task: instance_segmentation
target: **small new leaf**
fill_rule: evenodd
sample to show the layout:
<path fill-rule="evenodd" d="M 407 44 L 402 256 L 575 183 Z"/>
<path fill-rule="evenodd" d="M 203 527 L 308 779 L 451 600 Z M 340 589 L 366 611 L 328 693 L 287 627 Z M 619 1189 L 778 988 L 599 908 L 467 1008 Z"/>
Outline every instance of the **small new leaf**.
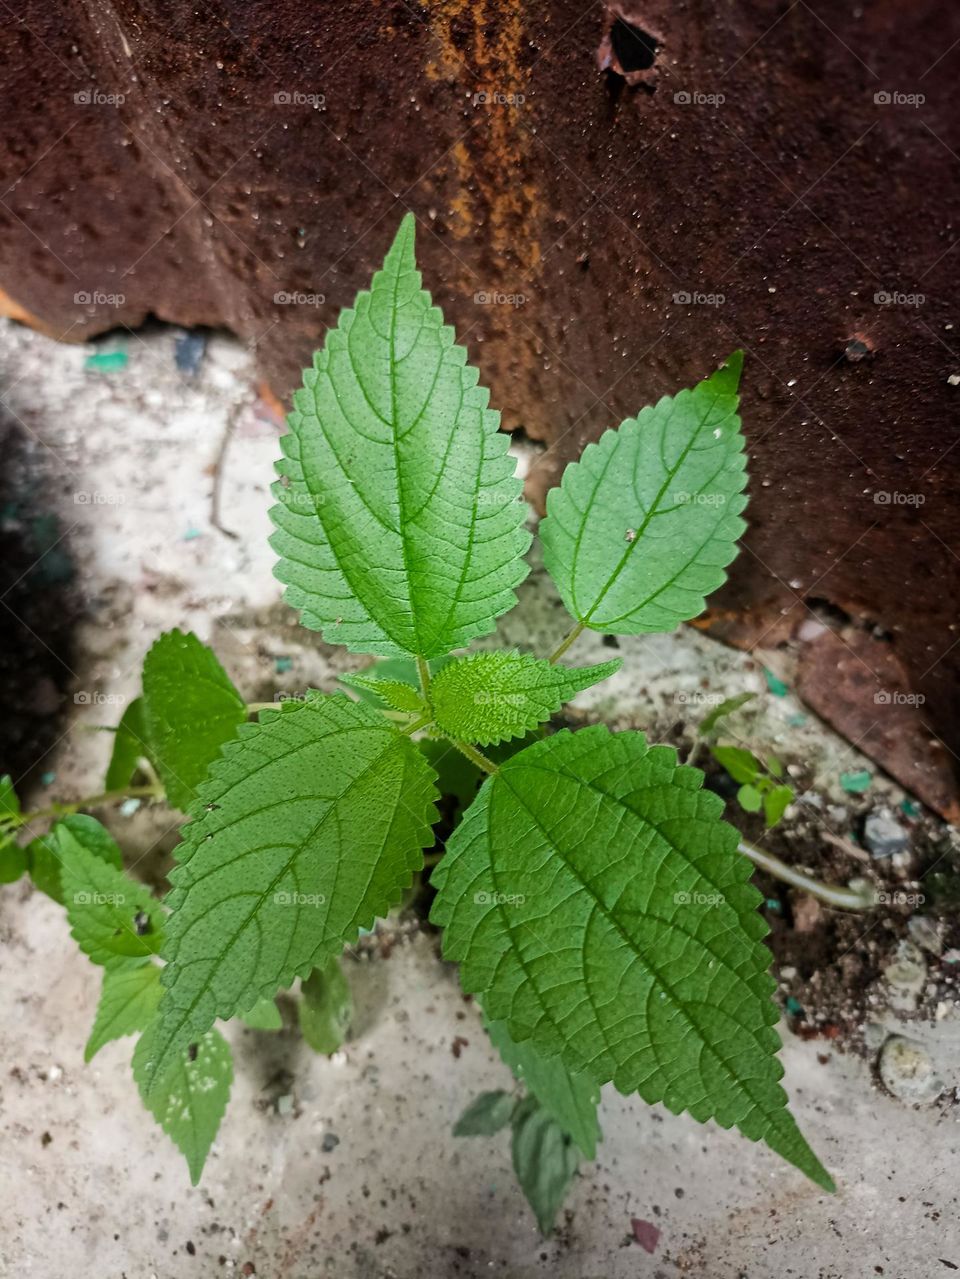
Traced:
<path fill-rule="evenodd" d="M 16 838 L 16 829 L 11 819 L 18 817 L 20 813 L 20 804 L 9 775 L 3 775 L 0 779 L 0 884 L 14 882 L 24 874 L 28 866 L 28 858 L 25 850 L 18 845 Z"/>
<path fill-rule="evenodd" d="M 133 1058 L 133 1071 L 144 1105 L 186 1158 L 192 1183 L 198 1183 L 211 1145 L 216 1136 L 229 1098 L 233 1075 L 232 1059 L 228 1044 L 218 1031 L 212 1029 L 183 1049 L 168 1064 L 161 1076 L 151 1082 L 148 1078 L 148 1065 L 155 1057 L 152 1043 L 158 1023 L 153 1022 L 138 1041 Z"/>
<path fill-rule="evenodd" d="M 461 1115 L 453 1129 L 453 1136 L 490 1136 L 494 1135 L 509 1124 L 517 1101 L 516 1097 L 501 1090 L 482 1093 L 476 1097 Z"/>
<path fill-rule="evenodd" d="M 565 730 L 508 758 L 488 780 L 450 840 L 432 878 L 439 891 L 430 917 L 444 928 L 444 954 L 459 963 L 465 990 L 481 995 L 487 1016 L 503 1021 L 516 1044 L 530 1040 L 543 1055 L 561 1055 L 569 1069 L 589 1073 L 598 1085 L 612 1079 L 620 1090 L 720 1124 L 765 1142 L 826 1189 L 833 1183 L 799 1132 L 782 1088 L 769 953 L 760 941 L 768 929 L 756 910 L 761 896 L 749 883 L 752 864 L 737 851 L 738 833 L 721 820 L 722 801 L 702 788 L 702 773 L 679 765 L 672 747 L 648 747 L 643 735 L 595 726 L 573 734 Z"/>
<path fill-rule="evenodd" d="M 146 654 L 143 670 L 143 718 L 151 756 L 171 805 L 185 812 L 192 807 L 198 786 L 224 743 L 233 738 L 239 726 L 246 720 L 246 707 L 213 652 L 194 635 L 174 630 L 161 636 Z"/>
<path fill-rule="evenodd" d="M 621 666 L 620 659 L 581 669 L 568 669 L 530 655 L 504 651 L 476 653 L 447 665 L 435 677 L 430 687 L 430 699 L 437 726 L 452 736 L 482 745 L 494 744 L 512 738 L 522 737 L 559 710 L 562 704 L 581 691 L 614 674 Z"/>
<path fill-rule="evenodd" d="M 56 828 L 58 848 L 62 863 L 61 878 L 63 897 L 72 934 L 78 945 L 94 962 L 106 967 L 115 967 L 125 964 L 132 958 L 145 958 L 157 952 L 162 942 L 163 912 L 160 905 L 145 886 L 136 882 L 82 842 L 73 828 L 63 821 Z"/>
<path fill-rule="evenodd" d="M 121 851 L 106 829 L 92 817 L 82 814 L 72 814 L 60 819 L 47 834 L 36 838 L 25 849 L 29 872 L 35 885 L 60 904 L 64 902 L 61 878 L 61 868 L 62 860 L 57 834 L 61 827 L 72 833 L 87 850 L 122 872 L 123 862 Z"/>
<path fill-rule="evenodd" d="M 93 1027 L 84 1052 L 84 1060 L 88 1063 L 106 1043 L 146 1029 L 155 1015 L 161 994 L 160 969 L 154 963 L 131 960 L 122 965 L 104 970 L 101 995 Z"/>
<path fill-rule="evenodd" d="M 324 968 L 315 970 L 301 985 L 301 1000 L 298 1006 L 300 1028 L 305 1042 L 318 1053 L 330 1055 L 339 1049 L 345 1039 L 353 1008 L 350 989 L 338 958 L 332 958 Z"/>
<path fill-rule="evenodd" d="M 555 1219 L 576 1174 L 579 1162 L 578 1148 L 545 1108 L 540 1106 L 534 1097 L 528 1097 L 517 1107 L 512 1119 L 512 1159 L 517 1179 L 537 1219 L 541 1233 L 545 1236 L 552 1230 Z"/>
<path fill-rule="evenodd" d="M 530 1040 L 518 1044 L 511 1039 L 505 1023 L 488 1021 L 486 1025 L 491 1040 L 503 1060 L 543 1108 L 576 1143 L 586 1158 L 594 1160 L 601 1135 L 597 1114 L 601 1090 L 588 1074 L 569 1070 L 559 1056 L 544 1056 Z"/>
<path fill-rule="evenodd" d="M 371 677 L 358 674 L 339 676 L 339 682 L 351 688 L 374 693 L 379 701 L 398 711 L 419 714 L 426 711 L 426 705 L 419 691 L 404 681 Z"/>
<path fill-rule="evenodd" d="M 546 566 L 571 614 L 587 628 L 617 634 L 668 631 L 703 611 L 706 596 L 722 584 L 745 525 L 739 514 L 745 508 L 746 461 L 737 408 L 742 355 L 737 351 L 722 368 L 692 390 L 664 398 L 586 448 L 578 462 L 566 466 L 561 484 L 547 495 L 547 516 L 539 528 Z"/>
<path fill-rule="evenodd" d="M 711 748 L 711 753 L 714 758 L 730 775 L 733 780 L 741 784 L 748 784 L 754 782 L 762 772 L 762 765 L 755 755 L 747 749 L 733 746 L 717 746 Z"/>
<path fill-rule="evenodd" d="M 115 732 L 113 747 L 104 785 L 108 792 L 124 790 L 130 783 L 140 759 L 149 757 L 148 736 L 144 715 L 144 703 L 142 698 L 135 698 L 126 707 Z"/>
<path fill-rule="evenodd" d="M 478 376 L 421 284 L 414 257 L 414 218 L 408 213 L 369 292 L 360 292 L 353 308 L 343 311 L 295 396 L 275 493 L 273 545 L 288 604 L 301 611 L 302 624 L 357 652 L 441 656 L 492 630 L 496 618 L 515 604 L 514 589 L 529 572 L 521 558 L 530 543 L 514 464 Z"/>
<path fill-rule="evenodd" d="M 347 698 L 310 693 L 304 702 L 284 702 L 281 710 L 262 712 L 258 723 L 243 726 L 200 787 L 195 819 L 184 828 L 168 903 L 171 909 L 163 982 L 166 988 L 154 1044 L 158 1055 L 150 1076 L 219 1018 L 230 1018 L 326 963 L 398 901 L 423 863 L 422 849 L 432 842 L 434 774 L 415 745 L 370 707 Z"/>
<path fill-rule="evenodd" d="M 240 1020 L 248 1027 L 255 1030 L 268 1031 L 281 1030 L 283 1023 L 281 1013 L 273 999 L 261 999 L 248 1011 L 240 1016 Z"/>

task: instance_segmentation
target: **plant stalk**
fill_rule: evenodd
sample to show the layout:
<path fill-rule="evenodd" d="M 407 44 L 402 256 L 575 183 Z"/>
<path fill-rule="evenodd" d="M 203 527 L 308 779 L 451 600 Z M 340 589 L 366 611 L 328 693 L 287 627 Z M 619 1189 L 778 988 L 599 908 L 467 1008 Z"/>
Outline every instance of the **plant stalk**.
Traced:
<path fill-rule="evenodd" d="M 492 775 L 498 771 L 498 767 L 477 748 L 467 743 L 451 737 L 447 737 L 451 744 L 479 768 L 487 774 Z"/>
<path fill-rule="evenodd" d="M 842 909 L 857 911 L 869 910 L 877 904 L 877 894 L 872 885 L 866 883 L 861 887 L 844 887 L 826 884 L 788 865 L 773 855 L 741 838 L 738 849 L 759 867 L 781 881 L 801 889 L 829 905 Z"/>
<path fill-rule="evenodd" d="M 72 815 L 82 809 L 102 806 L 132 798 L 162 798 L 164 790 L 156 784 L 138 787 L 130 787 L 123 790 L 106 792 L 65 803 L 54 803 L 47 808 L 10 816 L 10 822 L 14 829 L 27 825 L 33 821 L 46 818 Z"/>
<path fill-rule="evenodd" d="M 581 622 L 577 622 L 564 638 L 548 660 L 551 664 L 555 664 L 559 659 L 575 641 L 585 629 L 585 623 Z"/>

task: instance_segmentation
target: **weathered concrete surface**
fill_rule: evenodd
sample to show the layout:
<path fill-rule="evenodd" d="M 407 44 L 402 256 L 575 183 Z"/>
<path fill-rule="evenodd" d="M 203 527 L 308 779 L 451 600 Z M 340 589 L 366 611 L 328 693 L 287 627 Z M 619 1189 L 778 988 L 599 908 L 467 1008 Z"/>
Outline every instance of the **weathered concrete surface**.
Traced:
<path fill-rule="evenodd" d="M 110 1045 L 86 1068 L 81 1059 L 100 988 L 98 972 L 77 954 L 61 910 L 23 884 L 0 889 L 0 1212 L 3 1279 L 40 1279 L 73 1274 L 173 1279 L 252 1273 L 274 1279 L 414 1279 L 419 1275 L 579 1279 L 673 1278 L 747 1279 L 932 1279 L 960 1262 L 957 1191 L 960 1021 L 953 1001 L 936 1023 L 871 1015 L 927 1045 L 949 1090 L 939 1106 L 913 1111 L 876 1088 L 870 1061 L 785 1033 L 785 1082 L 801 1125 L 838 1180 L 838 1196 L 824 1196 L 771 1154 L 734 1135 L 604 1092 L 600 1158 L 576 1183 L 557 1238 L 541 1241 L 513 1179 L 506 1139 L 455 1141 L 450 1126 L 478 1090 L 510 1084 L 486 1045 L 473 1007 L 462 999 L 454 970 L 437 962 L 434 938 L 403 930 L 390 955 L 347 964 L 359 1010 L 355 1037 L 334 1062 L 312 1056 L 293 1035 L 271 1036 L 230 1028 L 237 1056 L 234 1094 L 200 1188 L 190 1189 L 183 1160 L 143 1112 L 129 1073 L 130 1041 Z M 235 681 L 254 699 L 331 684 L 344 659 L 316 642 L 281 604 L 264 537 L 277 430 L 252 390 L 252 358 L 232 343 L 217 338 L 196 382 L 185 382 L 173 369 L 171 332 L 130 340 L 127 372 L 99 378 L 83 371 L 84 352 L 0 325 L 0 356 L 20 379 L 8 391 L 10 405 L 35 445 L 29 475 L 58 513 L 85 605 L 71 660 L 73 685 L 89 699 L 68 704 L 64 738 L 46 766 L 56 777 L 33 800 L 88 794 L 99 787 L 110 742 L 90 727 L 112 722 L 136 687 L 140 658 L 160 628 L 187 625 L 213 641 Z M 686 628 L 677 634 L 622 640 L 623 673 L 578 702 L 619 727 L 649 726 L 657 737 L 700 713 L 700 698 L 765 687 L 753 659 Z M 864 766 L 863 756 L 814 721 L 792 726 L 793 699 L 765 697 L 751 725 L 751 742 L 811 762 L 816 792 L 840 805 L 839 771 Z M 163 810 L 125 817 L 105 814 L 135 871 L 156 882 L 177 837 Z M 563 610 L 539 572 L 502 628 L 504 640 L 546 653 L 564 628 Z M 228 419 L 235 427 L 223 471 L 221 517 L 234 539 L 210 526 L 211 468 Z M 663 1233 L 653 1257 L 628 1240 L 631 1216 L 654 1222 Z M 611 655 L 599 637 L 584 637 L 574 656 L 585 662 Z M 877 778 L 877 798 L 897 802 L 902 793 Z M 292 1093 L 295 1113 L 280 1117 L 273 1102 Z M 762 657 L 791 679 L 778 652 Z"/>
<path fill-rule="evenodd" d="M 960 653 L 950 581 L 960 550 L 957 480 L 957 271 L 960 9 L 930 0 L 842 8 L 829 3 L 667 3 L 584 8 L 573 0 L 507 6 L 451 0 L 307 6 L 276 0 L 197 7 L 182 0 L 30 0 L 0 34 L 8 65 L 0 158 L 6 182 L 0 212 L 0 282 L 17 312 L 68 341 L 152 315 L 185 323 L 225 324 L 253 344 L 276 392 L 284 397 L 328 324 L 379 262 L 403 208 L 417 213 L 420 257 L 434 293 L 467 343 L 508 422 L 552 444 L 530 479 L 537 496 L 587 441 L 646 402 L 700 377 L 737 345 L 746 349 L 745 416 L 753 461 L 748 548 L 708 619 L 727 636 L 749 644 L 795 628 L 819 599 L 885 636 L 922 706 L 911 714 L 944 742 L 939 759 L 954 768 L 960 751 Z M 653 64 L 622 34 L 631 21 Z"/>

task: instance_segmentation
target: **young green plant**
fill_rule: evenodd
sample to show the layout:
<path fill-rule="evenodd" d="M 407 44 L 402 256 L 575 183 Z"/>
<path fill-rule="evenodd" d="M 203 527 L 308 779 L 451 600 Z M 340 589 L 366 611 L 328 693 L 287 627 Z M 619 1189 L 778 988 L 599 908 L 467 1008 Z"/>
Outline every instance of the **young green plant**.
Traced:
<path fill-rule="evenodd" d="M 421 281 L 414 257 L 414 220 L 406 216 L 374 282 L 338 320 L 294 397 L 272 509 L 278 576 L 303 625 L 351 651 L 383 660 L 349 682 L 351 696 L 318 692 L 257 711 L 254 722 L 213 656 L 191 636 L 165 635 L 148 657 L 142 703 L 129 709 L 118 731 L 110 786 L 125 786 L 144 754 L 172 804 L 189 812 L 163 912 L 145 900 L 111 925 L 138 938 L 123 944 L 123 989 L 111 978 L 110 1000 L 132 1008 L 124 1026 L 141 1032 L 133 1067 L 148 1107 L 179 1142 L 169 1099 L 190 1092 L 192 1077 L 219 1081 L 190 1168 L 197 1175 L 229 1073 L 216 1022 L 251 1013 L 299 978 L 304 981 L 303 1029 L 325 1046 L 342 1026 L 344 992 L 330 970 L 343 949 L 403 899 L 435 839 L 437 776 L 456 755 L 484 777 L 479 789 L 455 782 L 465 812 L 432 871 L 434 921 L 464 985 L 482 1004 L 493 1041 L 528 1093 L 518 1104 L 495 1098 L 470 1122 L 491 1128 L 511 1124 L 516 1172 L 546 1231 L 581 1158 L 593 1158 L 599 1134 L 595 1110 L 604 1083 L 763 1141 L 826 1190 L 834 1184 L 793 1121 L 782 1086 L 770 961 L 749 862 L 700 772 L 636 731 L 614 733 L 601 725 L 549 734 L 542 727 L 570 696 L 617 673 L 619 660 L 577 669 L 559 662 L 584 631 L 626 636 L 668 630 L 699 614 L 724 577 L 744 528 L 746 461 L 738 414 L 739 351 L 695 388 L 662 399 L 589 446 L 550 495 L 540 533 L 545 563 L 573 622 L 550 658 L 503 650 L 460 651 L 493 631 L 527 574 L 525 508 L 498 414 Z M 82 878 L 106 882 L 106 870 L 62 847 L 73 891 Z M 74 924 L 88 953 L 109 943 Z M 326 991 L 332 1003 L 319 1018 L 315 1004 Z"/>

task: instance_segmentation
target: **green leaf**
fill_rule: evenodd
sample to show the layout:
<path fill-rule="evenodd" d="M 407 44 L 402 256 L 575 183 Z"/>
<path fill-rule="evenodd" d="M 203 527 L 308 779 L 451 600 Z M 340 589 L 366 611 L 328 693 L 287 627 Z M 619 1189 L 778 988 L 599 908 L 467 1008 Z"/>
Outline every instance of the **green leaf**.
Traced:
<path fill-rule="evenodd" d="M 760 811 L 763 804 L 763 796 L 756 786 L 749 783 L 740 786 L 737 795 L 738 802 L 743 810 L 750 813 L 755 813 Z"/>
<path fill-rule="evenodd" d="M 750 783 L 756 780 L 762 769 L 761 763 L 752 752 L 746 749 L 732 746 L 717 746 L 711 748 L 711 755 L 729 774 L 733 780 L 739 783 Z"/>
<path fill-rule="evenodd" d="M 137 883 L 102 857 L 82 840 L 83 836 L 65 821 L 55 827 L 61 863 L 62 890 L 72 934 L 80 948 L 96 963 L 109 967 L 121 966 L 132 957 L 147 957 L 158 950 L 162 941 L 163 913 L 160 905 L 145 886 Z"/>
<path fill-rule="evenodd" d="M 756 694 L 752 692 L 745 692 L 723 700 L 708 713 L 699 724 L 699 731 L 701 735 L 706 736 L 712 732 L 720 720 L 728 716 L 755 698 Z"/>
<path fill-rule="evenodd" d="M 126 707 L 115 732 L 113 747 L 104 785 L 109 792 L 122 790 L 128 786 L 137 768 L 139 760 L 149 756 L 147 728 L 144 717 L 144 703 L 142 698 L 134 698 Z"/>
<path fill-rule="evenodd" d="M 61 905 L 63 904 L 63 894 L 61 882 L 61 862 L 56 836 L 52 831 L 36 838 L 27 845 L 25 851 L 28 871 L 35 886 Z"/>
<path fill-rule="evenodd" d="M 123 859 L 120 849 L 107 830 L 93 817 L 83 814 L 73 814 L 59 819 L 47 834 L 32 840 L 25 850 L 29 872 L 36 887 L 62 905 L 64 901 L 61 879 L 61 854 L 56 833 L 61 828 L 67 829 L 92 854 L 119 870 L 123 871 Z"/>
<path fill-rule="evenodd" d="M 529 655 L 505 651 L 475 653 L 447 665 L 432 681 L 429 692 L 437 726 L 454 737 L 484 745 L 524 735 L 558 711 L 563 703 L 584 689 L 614 674 L 622 664 L 620 659 L 581 669 L 569 669 Z"/>
<path fill-rule="evenodd" d="M 559 1056 L 548 1057 L 539 1052 L 530 1040 L 518 1044 L 511 1039 L 505 1023 L 486 1021 L 488 1033 L 503 1060 L 543 1108 L 576 1143 L 586 1158 L 594 1160 L 601 1135 L 597 1114 L 601 1090 L 588 1074 L 570 1071 Z"/>
<path fill-rule="evenodd" d="M 155 1057 L 153 1043 L 158 1025 L 154 1021 L 138 1041 L 133 1058 L 133 1071 L 144 1105 L 186 1158 L 193 1185 L 198 1183 L 211 1145 L 216 1136 L 229 1098 L 233 1075 L 232 1059 L 228 1043 L 218 1031 L 210 1030 L 179 1052 L 158 1079 L 150 1080 L 148 1067 Z"/>
<path fill-rule="evenodd" d="M 186 812 L 194 802 L 197 788 L 225 743 L 233 738 L 246 717 L 246 707 L 212 651 L 193 634 L 174 630 L 161 636 L 146 654 L 143 670 L 143 717 L 153 760 L 171 805 Z"/>
<path fill-rule="evenodd" d="M 515 1172 L 521 1188 L 537 1219 L 541 1233 L 545 1236 L 552 1230 L 555 1219 L 576 1174 L 579 1162 L 579 1155 L 575 1144 L 550 1115 L 534 1098 L 528 1097 L 517 1107 L 512 1120 L 512 1155 Z"/>
<path fill-rule="evenodd" d="M 323 969 L 316 969 L 301 985 L 301 1000 L 298 1007 L 300 1029 L 305 1042 L 318 1053 L 330 1055 L 337 1051 L 344 1041 L 353 1010 L 351 993 L 338 958 L 332 958 Z"/>
<path fill-rule="evenodd" d="M 485 1092 L 476 1097 L 461 1115 L 453 1129 L 453 1136 L 492 1136 L 509 1124 L 518 1099 L 512 1095 L 501 1090 Z"/>
<path fill-rule="evenodd" d="M 398 711 L 420 714 L 426 711 L 426 705 L 418 690 L 402 680 L 379 679 L 358 674 L 339 676 L 339 682 L 350 688 L 374 693 L 378 703 L 382 703 Z"/>
<path fill-rule="evenodd" d="M 746 461 L 737 408 L 742 353 L 736 352 L 724 367 L 696 387 L 662 399 L 585 449 L 579 462 L 566 466 L 561 484 L 547 495 L 547 516 L 539 528 L 546 566 L 572 616 L 591 629 L 617 634 L 668 631 L 703 611 L 706 596 L 723 583 L 745 525 L 739 514 L 745 507 Z"/>
<path fill-rule="evenodd" d="M 262 1031 L 273 1031 L 282 1029 L 283 1022 L 281 1014 L 273 999 L 260 999 L 245 1013 L 240 1015 L 240 1020 L 249 1028 Z"/>
<path fill-rule="evenodd" d="M 487 781 L 450 840 L 432 879 L 438 890 L 430 918 L 444 928 L 444 956 L 460 963 L 464 989 L 481 996 L 488 1017 L 503 1021 L 516 1044 L 530 1040 L 544 1056 L 561 1055 L 569 1069 L 589 1073 L 598 1085 L 612 1079 L 618 1089 L 722 1125 L 764 1141 L 825 1188 L 833 1184 L 795 1125 L 782 1088 L 769 953 L 760 940 L 768 929 L 756 910 L 761 896 L 749 882 L 753 864 L 737 851 L 738 833 L 720 819 L 722 800 L 703 789 L 700 770 L 678 766 L 673 748 L 648 746 L 640 732 L 611 733 L 602 725 L 572 733 L 564 730 L 509 759 Z"/>
<path fill-rule="evenodd" d="M 488 392 L 477 384 L 478 375 L 421 284 L 414 257 L 414 218 L 407 214 L 370 292 L 359 293 L 354 308 L 343 311 L 295 396 L 275 493 L 273 546 L 279 557 L 277 577 L 286 584 L 285 600 L 301 612 L 301 623 L 356 652 L 440 656 L 492 630 L 496 618 L 515 604 L 514 589 L 529 572 L 521 557 L 530 543 L 507 438 L 498 431 L 499 414 L 487 408 Z"/>
<path fill-rule="evenodd" d="M 93 1027 L 85 1049 L 84 1060 L 88 1063 L 106 1043 L 146 1029 L 155 1015 L 161 994 L 160 968 L 149 962 L 130 960 L 122 965 L 104 970 L 101 995 Z"/>
<path fill-rule="evenodd" d="M 788 785 L 775 786 L 763 796 L 763 806 L 766 825 L 771 827 L 777 824 L 783 816 L 787 808 L 794 798 L 793 788 Z"/>
<path fill-rule="evenodd" d="M 373 709 L 342 696 L 310 693 L 304 702 L 285 702 L 280 710 L 262 712 L 258 723 L 243 725 L 199 789 L 198 816 L 185 827 L 172 882 L 163 1002 L 156 1044 L 163 1062 L 219 1018 L 230 1018 L 325 963 L 399 901 L 423 863 L 422 848 L 432 842 L 434 775 L 415 745 Z"/>
<path fill-rule="evenodd" d="M 3 775 L 0 779 L 0 884 L 15 882 L 27 871 L 28 861 L 25 850 L 18 845 L 16 838 L 16 828 L 4 822 L 4 818 L 18 817 L 21 811 L 20 804 L 9 775 Z"/>

